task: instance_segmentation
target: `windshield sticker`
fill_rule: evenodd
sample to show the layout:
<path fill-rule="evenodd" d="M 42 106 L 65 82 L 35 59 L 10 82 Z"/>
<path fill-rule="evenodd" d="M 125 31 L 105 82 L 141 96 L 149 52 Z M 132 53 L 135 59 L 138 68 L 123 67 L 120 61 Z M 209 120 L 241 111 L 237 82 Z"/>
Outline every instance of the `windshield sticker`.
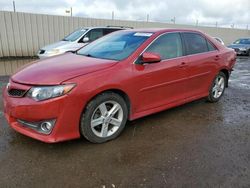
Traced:
<path fill-rule="evenodd" d="M 149 37 L 154 33 L 146 33 L 138 32 L 133 35 L 135 36 L 140 36 Z"/>

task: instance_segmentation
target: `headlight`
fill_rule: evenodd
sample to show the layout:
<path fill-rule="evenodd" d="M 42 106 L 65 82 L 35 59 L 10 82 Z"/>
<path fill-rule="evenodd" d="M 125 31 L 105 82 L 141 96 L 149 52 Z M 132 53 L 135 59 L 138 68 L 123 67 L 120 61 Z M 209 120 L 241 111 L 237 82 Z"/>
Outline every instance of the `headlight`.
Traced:
<path fill-rule="evenodd" d="M 28 91 L 27 96 L 37 101 L 40 101 L 49 99 L 61 96 L 66 94 L 70 92 L 75 86 L 75 84 L 67 84 L 65 85 L 51 86 L 33 87 Z"/>
<path fill-rule="evenodd" d="M 10 84 L 10 82 L 8 82 L 6 86 L 6 89 L 9 90 Z"/>
<path fill-rule="evenodd" d="M 47 54 L 52 55 L 61 54 L 59 53 L 64 53 L 64 51 L 59 49 L 53 49 L 49 51 L 47 51 Z"/>

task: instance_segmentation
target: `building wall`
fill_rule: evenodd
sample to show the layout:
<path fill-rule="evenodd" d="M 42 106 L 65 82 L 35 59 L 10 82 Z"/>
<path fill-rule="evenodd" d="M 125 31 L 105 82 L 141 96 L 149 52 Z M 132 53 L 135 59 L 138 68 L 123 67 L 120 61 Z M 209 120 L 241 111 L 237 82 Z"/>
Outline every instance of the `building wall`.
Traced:
<path fill-rule="evenodd" d="M 32 56 L 36 55 L 39 48 L 59 40 L 71 32 L 80 27 L 93 26 L 105 26 L 109 25 L 118 26 L 130 26 L 136 28 L 192 28 L 204 31 L 212 36 L 217 36 L 223 39 L 226 45 L 229 44 L 235 40 L 240 37 L 250 37 L 250 31 L 248 30 L 233 29 L 227 28 L 203 27 L 199 27 L 187 25 L 169 24 L 165 23 L 151 22 L 135 21 L 113 20 L 103 19 L 85 18 L 61 16 L 48 15 L 24 13 L 17 13 L 5 11 L 0 11 L 0 57 Z"/>

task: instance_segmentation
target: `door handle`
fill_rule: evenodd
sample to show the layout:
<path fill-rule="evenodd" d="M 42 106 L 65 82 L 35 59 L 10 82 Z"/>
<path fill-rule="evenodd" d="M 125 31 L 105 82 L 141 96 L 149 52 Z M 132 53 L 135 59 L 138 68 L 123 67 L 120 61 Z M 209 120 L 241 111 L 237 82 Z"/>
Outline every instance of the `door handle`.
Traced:
<path fill-rule="evenodd" d="M 216 61 L 220 59 L 219 55 L 216 55 L 214 59 L 215 61 L 216 59 Z"/>
<path fill-rule="evenodd" d="M 182 63 L 178 66 L 180 67 L 183 68 L 181 67 L 186 67 L 187 66 L 186 62 L 180 62 Z"/>

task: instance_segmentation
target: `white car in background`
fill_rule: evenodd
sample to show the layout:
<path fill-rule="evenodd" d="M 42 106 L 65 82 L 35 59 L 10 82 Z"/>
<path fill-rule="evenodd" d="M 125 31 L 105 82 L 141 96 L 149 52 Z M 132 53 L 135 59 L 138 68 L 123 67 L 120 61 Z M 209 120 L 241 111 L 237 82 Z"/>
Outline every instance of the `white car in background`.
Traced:
<path fill-rule="evenodd" d="M 50 57 L 56 55 L 62 54 L 66 52 L 73 51 L 75 51 L 89 43 L 103 36 L 112 32 L 120 30 L 125 29 L 125 27 L 116 27 L 108 26 L 106 27 L 87 27 L 78 29 L 70 34 L 60 41 L 46 46 L 39 49 L 37 55 L 39 58 L 43 58 Z"/>
<path fill-rule="evenodd" d="M 218 37 L 214 37 L 214 39 L 215 39 L 221 43 L 223 45 L 225 45 L 222 39 Z"/>

